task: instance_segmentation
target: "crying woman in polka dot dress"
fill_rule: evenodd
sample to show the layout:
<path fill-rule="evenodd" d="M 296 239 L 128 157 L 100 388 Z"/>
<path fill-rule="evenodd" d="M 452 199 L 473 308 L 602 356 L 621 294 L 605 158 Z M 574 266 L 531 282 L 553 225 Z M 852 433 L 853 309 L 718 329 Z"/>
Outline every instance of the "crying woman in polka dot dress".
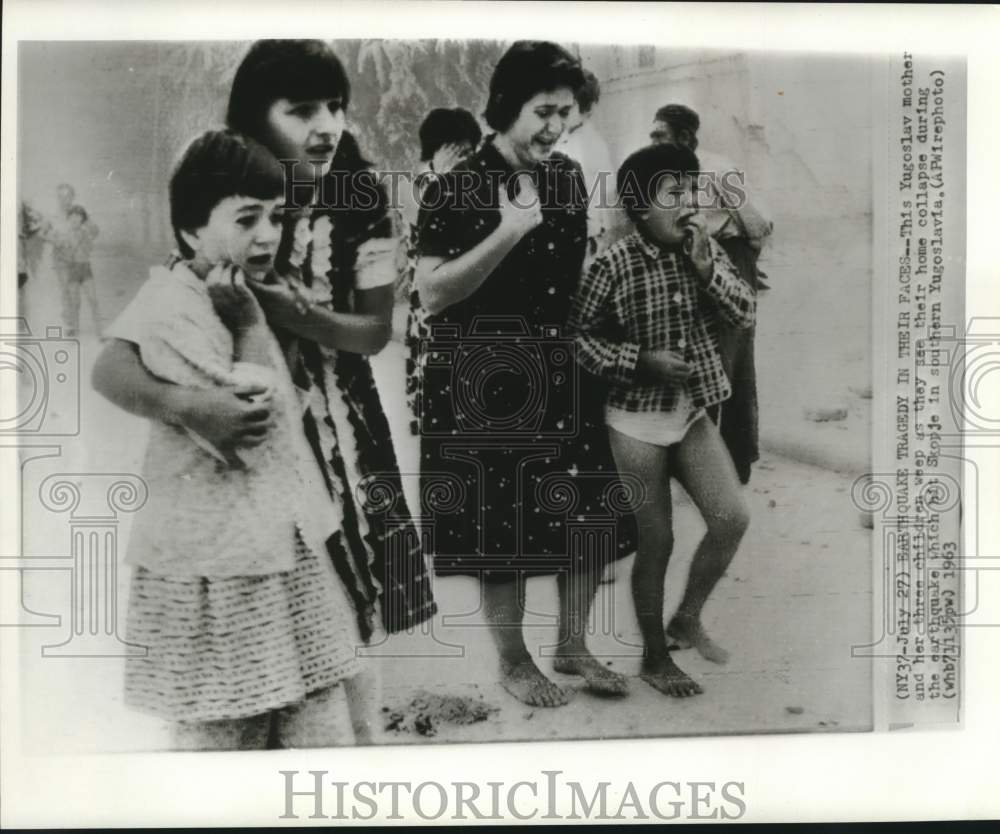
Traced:
<path fill-rule="evenodd" d="M 427 318 L 431 336 L 424 349 L 425 383 L 421 408 L 422 468 L 433 526 L 438 572 L 485 573 L 489 580 L 496 569 L 509 568 L 536 574 L 553 573 L 567 564 L 566 517 L 613 518 L 601 499 L 615 473 L 594 392 L 598 380 L 584 376 L 573 360 L 574 345 L 562 332 L 581 269 L 586 245 L 586 193 L 579 167 L 567 157 L 555 153 L 539 164 L 533 176 L 543 216 L 541 224 L 522 238 L 473 294 Z M 419 235 L 420 255 L 453 260 L 488 237 L 500 225 L 499 195 L 502 188 L 517 203 L 517 176 L 489 138 L 482 149 L 450 175 L 439 179 L 425 196 Z M 465 493 L 466 500 L 454 512 L 441 512 L 435 501 L 446 482 Z M 545 494 L 546 482 L 553 492 L 559 473 L 571 479 L 578 500 L 566 505 Z M 631 536 L 620 535 L 614 557 L 630 553 Z M 447 474 L 438 488 L 432 478 Z"/>
<path fill-rule="evenodd" d="M 563 129 L 580 66 L 554 44 L 523 42 L 514 45 L 495 70 L 486 119 L 499 132 L 487 138 L 478 152 L 432 184 L 424 195 L 418 225 L 417 282 L 429 315 L 430 338 L 424 342 L 421 423 L 422 516 L 430 528 L 437 573 L 478 575 L 487 587 L 487 617 L 491 616 L 490 588 L 537 575 L 582 576 L 595 582 L 605 564 L 634 550 L 635 530 L 602 426 L 602 385 L 579 368 L 564 326 L 582 268 L 587 238 L 586 190 L 579 165 L 551 148 Z M 527 703 L 551 707 L 565 702 L 565 694 L 541 676 L 518 638 L 500 646 L 502 679 L 510 692 Z M 622 693 L 624 684 L 570 665 L 561 670 L 585 675 L 594 688 Z M 495 607 L 517 606 L 516 595 L 493 591 Z M 573 608 L 571 617 L 585 622 L 589 597 Z M 515 610 L 501 625 L 519 624 L 521 616 Z M 575 638 L 564 616 L 564 638 L 571 644 Z"/>

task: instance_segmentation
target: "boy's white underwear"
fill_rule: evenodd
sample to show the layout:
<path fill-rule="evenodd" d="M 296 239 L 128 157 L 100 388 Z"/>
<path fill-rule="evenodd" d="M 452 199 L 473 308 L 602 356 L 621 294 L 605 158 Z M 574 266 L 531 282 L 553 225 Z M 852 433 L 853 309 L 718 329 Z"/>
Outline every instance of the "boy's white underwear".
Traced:
<path fill-rule="evenodd" d="M 634 412 L 609 406 L 605 406 L 605 422 L 607 426 L 634 439 L 657 446 L 670 446 L 682 441 L 691 425 L 706 413 L 703 408 L 693 408 L 686 391 L 682 390 L 674 409 L 669 412 Z"/>

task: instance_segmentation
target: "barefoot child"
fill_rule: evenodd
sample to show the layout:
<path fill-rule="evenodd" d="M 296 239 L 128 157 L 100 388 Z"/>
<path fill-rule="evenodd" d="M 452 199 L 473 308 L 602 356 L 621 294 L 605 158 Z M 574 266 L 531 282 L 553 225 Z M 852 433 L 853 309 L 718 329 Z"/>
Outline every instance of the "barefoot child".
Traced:
<path fill-rule="evenodd" d="M 268 151 L 232 132 L 209 132 L 190 145 L 170 182 L 171 219 L 182 256 L 167 267 L 157 267 L 109 332 L 112 337 L 134 343 L 146 368 L 164 380 L 199 390 L 238 385 L 269 389 L 275 423 L 254 448 L 215 450 L 166 422 L 152 421 L 144 468 L 150 496 L 132 531 L 128 561 L 134 566 L 128 610 L 129 641 L 147 648 L 146 656 L 128 659 L 126 671 L 126 703 L 176 722 L 176 745 L 183 748 L 248 749 L 265 747 L 269 736 L 283 746 L 323 746 L 344 742 L 335 734 L 333 688 L 364 673 L 355 649 L 361 641 L 349 600 L 326 555 L 327 540 L 340 536 L 341 508 L 330 499 L 302 430 L 301 407 L 281 352 L 243 276 L 263 279 L 273 267 L 282 229 L 276 207 L 283 190 L 283 170 Z M 349 704 L 359 741 L 369 741 L 358 699 Z"/>
<path fill-rule="evenodd" d="M 708 529 L 694 554 L 688 586 L 668 631 L 671 638 L 695 647 L 705 658 L 723 664 L 728 655 L 707 636 L 702 624 L 702 607 L 733 557 L 749 521 L 731 459 L 705 409 L 728 398 L 731 391 L 722 366 L 709 305 L 714 305 L 728 322 L 744 328 L 754 323 L 754 297 L 719 247 L 710 238 L 694 205 L 693 187 L 699 164 L 692 151 L 671 144 L 643 148 L 626 159 L 616 177 L 621 201 L 636 229 L 596 259 L 581 282 L 569 320 L 570 331 L 576 333 L 580 365 L 610 382 L 605 415 L 618 470 L 640 476 L 646 488 L 646 501 L 637 512 L 640 536 L 632 577 L 633 599 L 646 650 L 640 677 L 667 695 L 688 696 L 703 690 L 671 661 L 663 625 L 664 579 L 673 544 L 670 476 L 678 477 L 702 515 Z"/>

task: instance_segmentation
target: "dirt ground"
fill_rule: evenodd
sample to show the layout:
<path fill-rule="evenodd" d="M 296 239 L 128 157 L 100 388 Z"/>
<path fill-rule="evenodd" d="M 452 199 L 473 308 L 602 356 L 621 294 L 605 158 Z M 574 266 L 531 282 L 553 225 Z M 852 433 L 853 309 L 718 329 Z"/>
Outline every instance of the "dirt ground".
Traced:
<path fill-rule="evenodd" d="M 861 731 L 872 726 L 870 662 L 851 654 L 869 638 L 872 614 L 870 532 L 861 527 L 850 497 L 851 482 L 868 459 L 869 412 L 863 389 L 870 376 L 867 309 L 870 266 L 856 255 L 829 264 L 827 244 L 813 248 L 777 249 L 764 258 L 773 289 L 760 298 L 758 351 L 765 453 L 746 492 L 753 520 L 745 542 L 706 610 L 709 631 L 734 654 L 728 666 L 715 666 L 685 650 L 675 660 L 703 684 L 705 694 L 685 700 L 667 699 L 636 677 L 641 649 L 629 593 L 629 560 L 622 560 L 599 591 L 589 645 L 607 665 L 630 676 L 630 696 L 609 701 L 578 690 L 569 706 L 534 710 L 512 699 L 496 683 L 496 656 L 481 615 L 478 584 L 462 577 L 435 581 L 441 613 L 426 628 L 393 637 L 373 649 L 382 671 L 383 742 L 393 744 L 635 737 L 743 733 Z M 41 647 L 63 642 L 68 635 L 70 606 L 69 571 L 48 569 L 23 572 L 24 603 L 29 612 L 61 616 L 61 622 L 32 616 L 37 627 L 23 629 L 23 744 L 35 752 L 163 750 L 170 744 L 166 724 L 122 706 L 122 661 L 120 657 L 42 658 Z M 37 498 L 40 484 L 50 473 L 137 473 L 145 435 L 143 422 L 114 408 L 89 390 L 87 379 L 99 345 L 86 318 L 81 337 L 80 435 L 58 440 L 58 453 L 26 459 L 23 469 L 23 555 L 41 558 L 39 565 L 59 567 L 70 551 L 68 518 L 44 508 Z M 403 471 L 416 471 L 416 446 L 405 432 L 402 347 L 394 342 L 374 362 Z M 526 635 L 541 664 L 558 682 L 580 689 L 579 680 L 551 673 L 551 645 L 554 641 L 555 582 L 539 578 L 529 583 Z M 148 267 L 130 256 L 98 249 L 93 260 L 105 316 L 113 316 L 136 289 Z M 676 496 L 676 548 L 667 581 L 668 609 L 675 604 L 702 523 L 682 492 Z M 44 272 L 27 297 L 34 333 L 59 323 L 51 280 Z M 820 425 L 804 417 L 807 409 L 844 406 L 846 419 Z M 127 604 L 128 570 L 118 571 L 115 613 L 122 624 Z M 117 546 L 124 550 L 130 518 L 122 515 Z M 350 738 L 345 714 L 341 714 L 345 742 Z"/>

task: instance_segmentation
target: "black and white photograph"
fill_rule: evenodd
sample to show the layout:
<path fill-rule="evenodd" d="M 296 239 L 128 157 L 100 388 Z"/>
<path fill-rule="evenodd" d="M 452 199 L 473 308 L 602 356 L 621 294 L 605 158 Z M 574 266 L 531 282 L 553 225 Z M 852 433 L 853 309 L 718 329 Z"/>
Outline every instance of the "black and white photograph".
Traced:
<path fill-rule="evenodd" d="M 16 132 L 4 134 L 4 228 L 16 227 L 17 294 L 4 238 L 3 367 L 3 446 L 16 486 L 6 510 L 18 527 L 5 541 L 5 666 L 16 665 L 18 745 L 32 756 L 172 755 L 275 756 L 274 813 L 312 810 L 289 751 L 356 753 L 512 749 L 529 765 L 537 743 L 604 743 L 721 737 L 874 738 L 899 727 L 959 728 L 964 720 L 961 652 L 963 526 L 979 524 L 962 445 L 964 385 L 1000 338 L 988 310 L 965 310 L 966 62 L 963 54 L 729 46 L 712 38 L 619 38 L 530 23 L 495 34 L 352 37 L 320 24 L 300 36 L 239 37 L 192 25 L 187 36 L 24 38 L 15 43 Z M 752 803 L 744 780 L 716 781 L 701 795 L 674 772 L 673 817 L 646 808 L 646 818 L 741 818 Z M 682 8 L 652 4 L 664 29 Z M 514 11 L 535 4 L 472 4 Z"/>

